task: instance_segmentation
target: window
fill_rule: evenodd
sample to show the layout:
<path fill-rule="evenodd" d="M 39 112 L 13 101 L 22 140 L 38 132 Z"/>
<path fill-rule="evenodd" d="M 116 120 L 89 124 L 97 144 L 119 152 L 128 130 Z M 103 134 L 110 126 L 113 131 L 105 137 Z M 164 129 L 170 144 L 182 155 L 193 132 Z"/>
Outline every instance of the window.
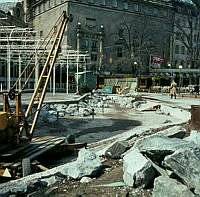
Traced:
<path fill-rule="evenodd" d="M 106 5 L 106 0 L 101 0 L 100 3 L 102 5 Z"/>
<path fill-rule="evenodd" d="M 128 2 L 124 1 L 123 4 L 123 9 L 126 9 L 127 11 L 128 7 Z"/>
<path fill-rule="evenodd" d="M 94 3 L 94 0 L 88 0 L 88 3 Z"/>
<path fill-rule="evenodd" d="M 45 11 L 45 1 L 43 4 L 43 11 Z"/>
<path fill-rule="evenodd" d="M 92 52 L 93 51 L 97 51 L 97 45 L 98 41 L 96 40 L 92 40 L 91 47 Z"/>
<path fill-rule="evenodd" d="M 40 15 L 41 11 L 41 4 L 39 4 L 38 8 L 38 12 Z"/>
<path fill-rule="evenodd" d="M 168 12 L 165 10 L 163 10 L 163 16 L 166 17 L 168 16 Z"/>
<path fill-rule="evenodd" d="M 157 16 L 159 11 L 158 8 L 153 8 L 153 15 L 156 16 Z"/>
<path fill-rule="evenodd" d="M 117 57 L 122 57 L 123 55 L 122 51 L 122 47 L 118 47 L 117 50 Z"/>
<path fill-rule="evenodd" d="M 176 45 L 175 48 L 175 53 L 178 54 L 179 54 L 179 45 Z"/>
<path fill-rule="evenodd" d="M 54 6 L 58 5 L 57 4 L 57 0 L 54 0 Z"/>
<path fill-rule="evenodd" d="M 198 29 L 198 19 L 195 19 L 194 28 L 194 29 Z"/>
<path fill-rule="evenodd" d="M 47 1 L 49 2 L 49 8 L 51 8 L 51 0 Z"/>
<path fill-rule="evenodd" d="M 181 23 L 181 21 L 179 17 L 177 20 L 176 18 L 176 24 L 180 25 Z"/>
<path fill-rule="evenodd" d="M 182 12 L 182 8 L 178 6 L 177 9 L 177 10 L 180 14 Z"/>
<path fill-rule="evenodd" d="M 139 10 L 139 5 L 137 4 L 133 4 L 133 11 L 134 11 L 138 12 Z"/>
<path fill-rule="evenodd" d="M 117 7 L 118 5 L 117 0 L 112 0 L 112 7 Z"/>
<path fill-rule="evenodd" d="M 184 56 L 185 52 L 185 47 L 183 45 L 181 48 L 181 54 L 183 54 Z"/>
<path fill-rule="evenodd" d="M 19 8 L 17 8 L 16 11 L 16 16 L 19 18 L 21 16 L 21 12 Z"/>
<path fill-rule="evenodd" d="M 40 31 L 40 37 L 43 37 L 43 31 Z"/>
<path fill-rule="evenodd" d="M 176 32 L 176 40 L 180 40 L 180 33 L 178 32 Z"/>
<path fill-rule="evenodd" d="M 185 27 L 186 26 L 186 22 L 184 18 L 182 21 L 182 26 Z"/>
<path fill-rule="evenodd" d="M 80 44 L 80 48 L 82 49 L 86 49 L 85 50 L 89 48 L 89 41 L 85 39 L 81 40 Z"/>
<path fill-rule="evenodd" d="M 95 27 L 96 25 L 96 19 L 90 18 L 86 18 L 86 25 L 89 27 Z"/>
<path fill-rule="evenodd" d="M 91 54 L 91 61 L 97 61 L 97 54 Z"/>

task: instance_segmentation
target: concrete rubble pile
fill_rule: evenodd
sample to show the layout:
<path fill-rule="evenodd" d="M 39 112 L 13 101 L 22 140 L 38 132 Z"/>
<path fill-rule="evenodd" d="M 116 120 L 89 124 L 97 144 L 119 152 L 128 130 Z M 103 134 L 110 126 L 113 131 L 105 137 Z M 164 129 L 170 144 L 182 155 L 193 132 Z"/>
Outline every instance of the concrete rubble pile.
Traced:
<path fill-rule="evenodd" d="M 39 188 L 49 186 L 54 184 L 57 182 L 65 182 L 66 179 L 70 179 L 81 180 L 87 179 L 86 177 L 95 177 L 103 170 L 101 161 L 100 161 L 98 156 L 96 154 L 85 149 L 80 149 L 78 157 L 76 161 L 59 166 L 51 169 L 44 172 L 38 173 L 28 176 L 24 177 L 20 179 L 11 181 L 6 183 L 0 184 L 0 196 L 5 197 L 7 197 L 13 194 L 17 194 L 21 195 L 25 193 L 29 193 L 34 191 L 38 189 Z M 81 178 L 85 177 L 84 179 Z"/>
<path fill-rule="evenodd" d="M 200 142 L 198 139 L 200 139 L 200 133 L 193 131 L 189 137 L 182 139 L 164 136 L 160 135 L 153 135 L 149 137 L 146 137 L 137 141 L 136 142 L 133 147 L 123 154 L 123 176 L 124 182 L 128 185 L 132 187 L 137 187 L 144 188 L 148 186 L 153 184 L 153 197 L 159 197 L 163 196 L 167 197 L 176 196 L 191 197 L 200 195 L 200 178 L 199 180 L 200 169 L 199 165 L 200 161 L 200 150 L 199 146 Z"/>

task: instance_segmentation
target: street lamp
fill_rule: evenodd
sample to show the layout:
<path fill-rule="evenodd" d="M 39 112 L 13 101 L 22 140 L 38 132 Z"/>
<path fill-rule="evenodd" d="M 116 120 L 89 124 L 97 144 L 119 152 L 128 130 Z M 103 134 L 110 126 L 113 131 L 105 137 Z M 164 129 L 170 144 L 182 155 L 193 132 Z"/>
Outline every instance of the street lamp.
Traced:
<path fill-rule="evenodd" d="M 136 66 L 139 64 L 135 61 L 134 64 Z M 138 69 L 139 71 L 139 77 L 140 75 L 140 69 Z"/>
<path fill-rule="evenodd" d="M 179 81 L 179 86 L 180 88 L 182 84 L 181 83 L 181 69 L 184 67 L 181 65 L 179 65 L 179 70 L 180 68 L 179 73 L 179 78 L 180 76 Z"/>
<path fill-rule="evenodd" d="M 171 65 L 169 62 L 168 65 L 169 69 L 171 69 L 171 81 L 173 77 L 173 75 Z"/>

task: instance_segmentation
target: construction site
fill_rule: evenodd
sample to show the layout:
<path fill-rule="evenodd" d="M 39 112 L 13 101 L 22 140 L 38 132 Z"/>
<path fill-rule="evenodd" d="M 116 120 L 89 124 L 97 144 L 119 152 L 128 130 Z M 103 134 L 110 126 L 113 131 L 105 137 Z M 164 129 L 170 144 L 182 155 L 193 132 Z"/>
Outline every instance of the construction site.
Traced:
<path fill-rule="evenodd" d="M 0 196 L 5 197 L 23 196 L 36 197 L 40 196 L 99 197 L 158 197 L 162 196 L 167 197 L 176 196 L 191 197 L 200 195 L 199 163 L 200 159 L 200 116 L 199 95 L 189 91 L 179 91 L 176 98 L 170 99 L 168 86 L 164 91 L 152 91 L 148 89 L 141 91 L 135 78 L 129 77 L 108 80 L 104 87 L 99 88 L 97 72 L 89 70 L 91 59 L 89 53 L 73 50 L 67 45 L 61 45 L 66 26 L 73 21 L 73 16 L 63 12 L 45 38 L 36 39 L 34 29 L 26 27 L 6 26 L 0 25 L 0 97 Z"/>

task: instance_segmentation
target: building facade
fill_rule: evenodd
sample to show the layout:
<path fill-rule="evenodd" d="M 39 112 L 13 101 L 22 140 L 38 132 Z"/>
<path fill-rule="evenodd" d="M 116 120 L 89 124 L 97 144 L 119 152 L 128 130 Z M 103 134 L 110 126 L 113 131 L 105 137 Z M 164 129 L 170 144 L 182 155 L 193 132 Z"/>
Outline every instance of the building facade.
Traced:
<path fill-rule="evenodd" d="M 170 22 L 172 19 L 172 6 L 168 1 L 160 0 L 145 1 L 137 0 L 133 1 L 125 0 L 24 0 L 27 23 L 29 21 L 37 32 L 37 37 L 45 37 L 50 29 L 54 24 L 59 16 L 65 11 L 69 14 L 72 14 L 74 19 L 72 23 L 67 25 L 64 37 L 63 46 L 67 45 L 76 50 L 85 51 L 89 51 L 91 58 L 91 63 L 88 69 L 104 73 L 120 73 L 137 75 L 140 74 L 149 74 L 149 58 L 151 55 L 161 57 L 163 61 L 157 66 L 166 68 L 170 57 L 170 36 L 173 27 Z"/>

